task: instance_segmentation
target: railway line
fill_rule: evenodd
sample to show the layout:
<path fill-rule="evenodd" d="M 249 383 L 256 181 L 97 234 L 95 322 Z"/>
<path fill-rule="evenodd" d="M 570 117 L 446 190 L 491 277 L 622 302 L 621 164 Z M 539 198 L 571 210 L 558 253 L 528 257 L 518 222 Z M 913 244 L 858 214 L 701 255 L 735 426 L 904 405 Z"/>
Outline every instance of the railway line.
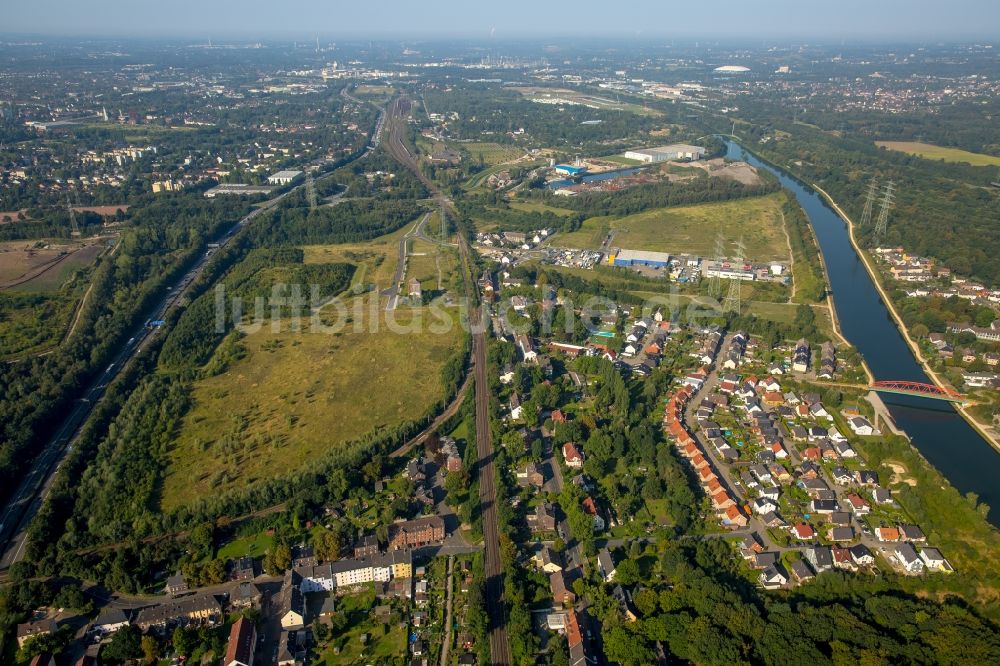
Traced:
<path fill-rule="evenodd" d="M 480 500 L 483 523 L 486 586 L 485 591 L 492 665 L 507 666 L 512 662 L 506 627 L 506 612 L 503 599 L 504 583 L 499 548 L 499 530 L 496 507 L 496 496 L 493 445 L 489 422 L 489 392 L 487 378 L 486 342 L 483 310 L 477 306 L 470 306 L 469 318 L 473 339 L 473 376 L 475 385 L 477 465 L 480 488 Z M 385 125 L 388 134 L 384 145 L 394 158 L 412 171 L 435 197 L 443 215 L 447 212 L 455 214 L 453 204 L 422 171 L 401 137 L 401 125 L 404 115 L 409 112 L 409 102 L 398 98 L 389 105 Z M 465 238 L 459 234 L 459 244 L 466 295 L 472 300 L 476 297 L 475 284 L 469 274 L 469 247 Z"/>

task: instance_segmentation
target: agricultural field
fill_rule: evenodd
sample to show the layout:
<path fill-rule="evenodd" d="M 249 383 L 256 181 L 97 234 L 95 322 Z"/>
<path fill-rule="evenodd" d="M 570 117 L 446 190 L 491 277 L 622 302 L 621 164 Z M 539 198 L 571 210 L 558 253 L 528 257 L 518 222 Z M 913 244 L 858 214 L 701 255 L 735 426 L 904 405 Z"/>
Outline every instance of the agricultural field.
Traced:
<path fill-rule="evenodd" d="M 181 423 L 169 453 L 161 500 L 163 510 L 171 510 L 192 499 L 220 493 L 295 470 L 376 429 L 394 426 L 424 416 L 443 396 L 441 369 L 458 350 L 461 333 L 456 314 L 446 314 L 450 329 L 421 310 L 400 309 L 393 312 L 395 325 L 391 331 L 379 308 L 376 322 L 356 320 L 335 334 L 311 329 L 275 332 L 267 325 L 240 340 L 247 353 L 223 373 L 196 381 L 191 392 L 193 405 Z"/>
<path fill-rule="evenodd" d="M 92 264 L 105 248 L 103 244 L 62 241 L 57 242 L 39 241 L 12 241 L 0 244 L 0 290 L 13 289 L 28 292 L 40 292 L 55 291 L 78 270 Z"/>
<path fill-rule="evenodd" d="M 973 166 L 1000 166 L 1000 157 L 971 152 L 957 148 L 945 147 L 919 142 L 893 141 L 875 141 L 877 146 L 931 160 L 943 160 L 947 162 L 967 163 Z"/>
<path fill-rule="evenodd" d="M 21 241 L 0 244 L 0 359 L 15 358 L 23 354 L 41 353 L 58 344 L 65 334 L 78 301 L 86 290 L 87 280 L 86 271 L 106 248 L 100 243 L 56 243 Z"/>
<path fill-rule="evenodd" d="M 735 257 L 737 242 L 742 238 L 745 249 L 745 257 L 754 261 L 789 260 L 790 254 L 782 224 L 781 211 L 781 193 L 761 197 L 714 203 L 655 209 L 621 218 L 597 217 L 586 220 L 579 230 L 558 236 L 554 242 L 559 246 L 590 249 L 597 249 L 610 231 L 614 233 L 612 247 L 675 253 L 690 253 L 702 256 L 714 256 L 716 239 L 720 234 L 724 241 L 724 253 Z"/>

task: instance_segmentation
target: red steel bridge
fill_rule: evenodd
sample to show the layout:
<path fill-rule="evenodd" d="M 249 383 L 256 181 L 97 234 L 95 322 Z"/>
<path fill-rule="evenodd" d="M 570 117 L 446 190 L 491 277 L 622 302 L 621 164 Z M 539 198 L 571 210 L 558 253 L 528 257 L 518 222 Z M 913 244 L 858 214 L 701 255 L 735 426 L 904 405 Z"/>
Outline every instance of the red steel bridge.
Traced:
<path fill-rule="evenodd" d="M 944 389 L 932 384 L 908 381 L 888 380 L 874 382 L 868 387 L 873 391 L 896 394 L 910 395 L 958 403 L 967 403 L 965 396 L 951 389 Z"/>

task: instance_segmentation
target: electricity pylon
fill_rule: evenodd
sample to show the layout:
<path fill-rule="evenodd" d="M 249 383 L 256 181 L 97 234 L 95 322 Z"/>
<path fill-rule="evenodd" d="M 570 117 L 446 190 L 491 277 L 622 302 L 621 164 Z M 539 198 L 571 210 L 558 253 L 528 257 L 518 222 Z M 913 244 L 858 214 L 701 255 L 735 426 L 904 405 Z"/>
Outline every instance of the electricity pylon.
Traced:
<path fill-rule="evenodd" d="M 878 218 L 875 229 L 875 238 L 877 242 L 881 242 L 884 238 L 887 230 L 887 225 L 889 213 L 894 205 L 894 183 L 891 179 L 887 183 L 884 189 Z"/>

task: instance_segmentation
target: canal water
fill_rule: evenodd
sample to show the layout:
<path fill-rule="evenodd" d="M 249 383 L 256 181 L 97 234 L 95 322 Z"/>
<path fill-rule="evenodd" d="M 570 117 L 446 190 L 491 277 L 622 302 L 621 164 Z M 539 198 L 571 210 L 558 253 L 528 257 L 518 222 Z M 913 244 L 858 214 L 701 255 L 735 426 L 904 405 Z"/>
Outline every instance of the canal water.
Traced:
<path fill-rule="evenodd" d="M 835 305 L 843 334 L 863 355 L 877 380 L 908 380 L 930 383 L 895 324 L 873 283 L 864 265 L 851 244 L 847 224 L 818 193 L 803 185 L 784 171 L 758 159 L 734 142 L 727 141 L 727 158 L 744 159 L 756 167 L 766 169 L 778 177 L 782 185 L 794 195 L 810 219 L 827 267 Z M 910 396 L 882 395 L 899 427 L 906 431 L 916 448 L 963 494 L 973 491 L 992 508 L 988 521 L 1000 528 L 1000 455 L 948 403 Z"/>

